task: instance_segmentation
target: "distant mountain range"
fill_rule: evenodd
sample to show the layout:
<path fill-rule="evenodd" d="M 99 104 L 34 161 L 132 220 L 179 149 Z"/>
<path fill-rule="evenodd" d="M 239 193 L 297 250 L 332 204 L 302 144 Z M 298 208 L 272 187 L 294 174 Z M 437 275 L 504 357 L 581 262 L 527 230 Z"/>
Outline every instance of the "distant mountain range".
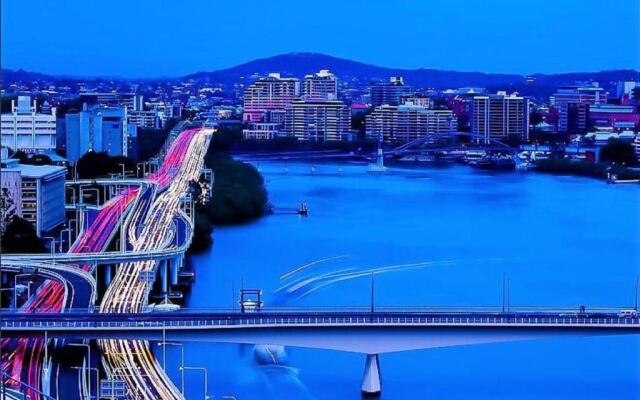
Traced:
<path fill-rule="evenodd" d="M 593 72 L 583 72 L 556 74 L 534 74 L 529 76 L 514 74 L 501 74 L 474 72 L 464 72 L 430 69 L 402 69 L 377 66 L 317 53 L 290 53 L 251 61 L 230 68 L 213 71 L 203 71 L 176 78 L 154 79 L 149 80 L 168 80 L 191 79 L 225 85 L 231 85 L 242 81 L 246 82 L 256 75 L 265 75 L 271 72 L 279 72 L 284 76 L 292 76 L 301 78 L 305 75 L 323 69 L 329 69 L 342 80 L 359 82 L 365 84 L 371 81 L 387 80 L 391 76 L 403 76 L 407 84 L 419 88 L 434 88 L 439 89 L 463 87 L 467 86 L 484 87 L 492 91 L 500 89 L 534 95 L 546 96 L 559 86 L 571 84 L 577 81 L 598 81 L 605 89 L 612 90 L 618 80 L 640 80 L 640 71 L 628 70 L 617 70 Z M 54 76 L 20 70 L 8 70 L 2 69 L 3 83 L 19 81 L 23 82 L 37 79 L 68 80 L 119 79 L 117 78 L 78 78 Z"/>

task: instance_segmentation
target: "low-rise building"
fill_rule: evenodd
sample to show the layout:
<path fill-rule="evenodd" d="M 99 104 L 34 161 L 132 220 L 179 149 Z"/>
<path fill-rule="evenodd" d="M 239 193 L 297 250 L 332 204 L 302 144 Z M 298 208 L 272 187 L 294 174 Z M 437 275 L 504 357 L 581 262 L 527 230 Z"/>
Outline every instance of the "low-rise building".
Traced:
<path fill-rule="evenodd" d="M 14 214 L 19 216 L 32 223 L 38 236 L 53 229 L 65 221 L 65 191 L 64 187 L 66 168 L 59 166 L 41 166 L 18 164 L 17 160 L 5 158 L 2 162 L 2 183 L 1 187 L 3 199 L 5 202 L 5 194 L 14 204 Z"/>
<path fill-rule="evenodd" d="M 245 139 L 264 140 L 268 140 L 273 139 L 281 134 L 281 124 L 268 122 L 258 122 L 254 123 L 249 123 L 246 129 L 243 129 L 243 136 Z"/>
<path fill-rule="evenodd" d="M 625 105 L 599 104 L 597 105 L 589 105 L 589 119 L 591 127 L 596 128 L 611 128 L 617 131 L 628 130 L 630 129 L 635 130 L 640 122 L 640 115 L 637 111 L 635 106 Z"/>

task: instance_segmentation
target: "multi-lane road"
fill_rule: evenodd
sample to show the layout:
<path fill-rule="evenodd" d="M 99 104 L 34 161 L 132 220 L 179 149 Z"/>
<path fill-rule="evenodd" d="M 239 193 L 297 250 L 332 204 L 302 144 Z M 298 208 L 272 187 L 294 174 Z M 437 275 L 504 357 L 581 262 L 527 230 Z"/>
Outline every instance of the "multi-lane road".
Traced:
<path fill-rule="evenodd" d="M 87 228 L 81 231 L 68 253 L 68 258 L 79 263 L 72 267 L 87 275 L 92 272 L 119 230 L 125 239 L 125 247 L 118 257 L 109 257 L 118 260 L 128 260 L 118 267 L 116 275 L 101 304 L 101 309 L 111 312 L 140 312 L 146 306 L 149 282 L 141 278 L 144 272 L 153 271 L 157 266 L 156 257 L 168 254 L 170 256 L 184 252 L 187 239 L 178 244 L 175 239 L 174 219 L 181 217 L 180 201 L 188 189 L 190 181 L 199 179 L 205 153 L 213 130 L 209 129 L 191 129 L 181 133 L 174 141 L 161 168 L 147 178 L 145 184 L 126 188 L 102 206 Z M 146 341 L 107 341 L 100 344 L 104 350 L 108 374 L 113 378 L 124 380 L 132 393 L 144 393 L 144 398 L 181 398 L 180 394 L 154 359 Z M 22 382 L 32 388 L 24 394 L 33 399 L 39 398 L 42 384 L 50 379 L 49 370 L 43 368 L 48 361 L 44 359 L 45 347 L 44 338 L 2 338 L 0 344 L 2 351 L 0 363 L 12 382 Z M 47 279 L 36 291 L 20 311 L 36 313 L 58 313 L 69 307 L 91 307 L 95 293 L 95 286 L 89 291 L 77 281 L 79 289 L 89 296 L 75 296 L 71 305 L 68 301 L 69 292 L 68 281 L 63 279 Z M 21 265 L 25 261 L 16 259 L 16 264 Z M 125 369 L 136 372 L 122 373 Z M 185 230 L 189 235 L 192 230 Z"/>

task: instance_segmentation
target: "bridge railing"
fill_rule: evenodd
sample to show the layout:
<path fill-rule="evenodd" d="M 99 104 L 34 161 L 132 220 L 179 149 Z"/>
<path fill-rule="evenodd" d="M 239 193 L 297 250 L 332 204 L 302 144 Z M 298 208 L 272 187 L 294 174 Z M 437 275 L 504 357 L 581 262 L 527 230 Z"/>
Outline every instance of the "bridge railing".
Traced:
<path fill-rule="evenodd" d="M 372 313 L 430 313 L 467 314 L 536 314 L 540 313 L 549 314 L 558 314 L 567 316 L 580 315 L 586 316 L 596 314 L 617 314 L 624 310 L 633 310 L 633 307 L 591 307 L 580 311 L 579 307 L 525 306 L 511 306 L 504 309 L 500 306 L 375 306 L 372 311 L 371 306 L 313 306 L 309 307 L 291 306 L 279 306 L 275 307 L 264 307 L 258 310 L 254 310 L 253 313 L 275 313 L 279 314 L 302 313 Z M 225 307 L 187 308 L 171 312 L 171 315 L 184 315 L 210 313 L 231 314 L 243 314 L 239 306 L 234 308 Z M 83 314 L 99 310 L 83 308 L 69 308 L 62 312 L 66 314 Z M 155 314 L 161 314 L 161 312 L 151 312 Z"/>
<path fill-rule="evenodd" d="M 514 325 L 577 326 L 585 327 L 594 326 L 607 326 L 640 328 L 640 318 L 636 317 L 619 316 L 614 314 L 578 315 L 542 314 L 537 315 L 511 314 L 498 315 L 480 314 L 444 314 L 440 315 L 417 313 L 316 313 L 294 314 L 252 313 L 213 314 L 191 315 L 176 313 L 124 314 L 94 314 L 72 318 L 63 314 L 53 318 L 38 314 L 14 314 L 0 318 L 0 327 L 4 329 L 17 330 L 44 330 L 113 329 L 158 329 L 191 328 L 211 328 L 227 326 L 282 326 L 305 325 L 401 325 L 405 326 L 416 325 L 460 325 L 464 326 L 477 325 Z"/>

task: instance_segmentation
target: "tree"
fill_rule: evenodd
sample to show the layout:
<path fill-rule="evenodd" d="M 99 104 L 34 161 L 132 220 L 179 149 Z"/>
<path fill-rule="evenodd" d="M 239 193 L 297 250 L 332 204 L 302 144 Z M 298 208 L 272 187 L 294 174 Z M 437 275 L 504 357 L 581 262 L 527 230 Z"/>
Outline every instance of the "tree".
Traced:
<path fill-rule="evenodd" d="M 618 163 L 626 165 L 631 165 L 636 163 L 636 157 L 634 147 L 630 143 L 616 139 L 610 139 L 608 143 L 600 150 L 600 160 L 607 162 Z"/>
<path fill-rule="evenodd" d="M 135 171 L 135 163 L 130 159 L 124 156 L 111 156 L 104 152 L 95 152 L 91 151 L 86 153 L 77 161 L 76 166 L 78 177 L 82 179 L 94 179 L 102 177 L 107 177 L 110 173 L 121 174 L 122 172 L 122 168 L 121 164 L 125 164 L 125 171 Z"/>
<path fill-rule="evenodd" d="M 29 222 L 19 217 L 14 215 L 10 222 L 7 226 L 0 240 L 0 248 L 3 253 L 43 253 L 46 249 L 42 240 L 38 237 L 32 224 Z"/>
<path fill-rule="evenodd" d="M 225 153 L 210 152 L 206 159 L 207 166 L 213 169 L 215 178 L 212 192 L 213 198 L 206 210 L 212 224 L 231 224 L 245 222 L 259 217 L 264 214 L 268 198 L 263 179 L 261 175 L 253 165 L 234 160 Z"/>
<path fill-rule="evenodd" d="M 43 154 L 36 154 L 27 159 L 21 162 L 24 164 L 37 165 L 52 165 L 53 163 L 52 159 L 47 155 Z"/>

